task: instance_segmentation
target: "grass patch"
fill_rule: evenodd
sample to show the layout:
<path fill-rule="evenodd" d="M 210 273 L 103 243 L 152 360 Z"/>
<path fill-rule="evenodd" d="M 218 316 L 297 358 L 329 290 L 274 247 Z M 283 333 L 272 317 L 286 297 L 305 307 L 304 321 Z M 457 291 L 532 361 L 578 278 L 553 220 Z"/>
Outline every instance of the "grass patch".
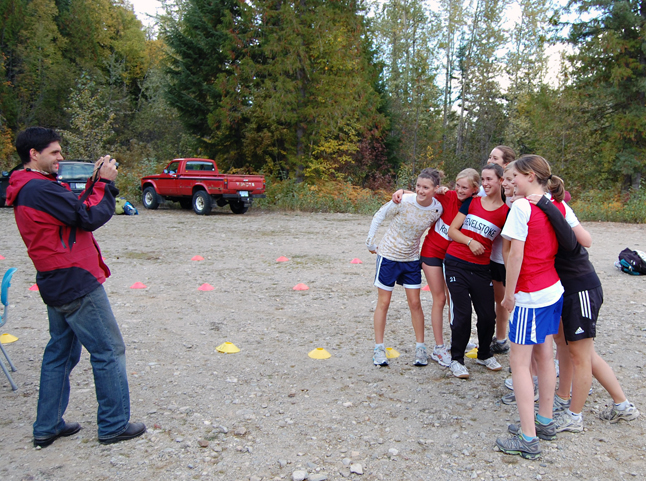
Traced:
<path fill-rule="evenodd" d="M 589 191 L 576 195 L 570 204 L 579 219 L 583 221 L 599 221 L 633 223 L 646 223 L 646 186 L 642 187 L 644 188 L 632 190 L 627 193 L 622 194 L 611 191 Z"/>
<path fill-rule="evenodd" d="M 310 212 L 329 212 L 367 214 L 372 215 L 386 202 L 390 199 L 390 194 L 383 192 L 360 188 L 349 183 L 340 181 L 320 181 L 314 185 L 303 182 L 299 183 L 293 180 L 282 181 L 267 177 L 266 198 L 255 201 L 255 205 L 261 208 L 272 210 L 301 211 Z"/>

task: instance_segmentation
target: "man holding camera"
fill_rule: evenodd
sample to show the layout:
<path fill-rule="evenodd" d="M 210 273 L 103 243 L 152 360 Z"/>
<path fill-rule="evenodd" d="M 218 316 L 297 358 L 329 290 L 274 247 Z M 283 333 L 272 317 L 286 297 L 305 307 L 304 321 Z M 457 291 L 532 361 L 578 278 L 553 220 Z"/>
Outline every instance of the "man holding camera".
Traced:
<path fill-rule="evenodd" d="M 70 372 L 79 361 L 83 345 L 89 353 L 93 370 L 98 407 L 97 421 L 99 443 L 109 444 L 141 436 L 146 429 L 143 423 L 130 423 L 130 405 L 125 356 L 125 345 L 102 284 L 110 274 L 92 232 L 108 222 L 114 213 L 117 190 L 113 182 L 117 176 L 116 161 L 107 155 L 97 161 L 94 174 L 88 181 L 86 191 L 78 198 L 69 190 L 57 182 L 58 162 L 63 160 L 59 135 L 52 129 L 33 127 L 19 133 L 16 140 L 16 148 L 25 169 L 12 173 L 7 191 L 7 205 L 13 205 L 16 222 L 37 272 L 36 283 L 48 310 L 50 337 L 43 356 L 36 421 L 33 426 L 34 447 L 46 447 L 60 437 L 73 435 L 82 428 L 77 422 L 66 423 L 63 418 L 70 396 Z"/>

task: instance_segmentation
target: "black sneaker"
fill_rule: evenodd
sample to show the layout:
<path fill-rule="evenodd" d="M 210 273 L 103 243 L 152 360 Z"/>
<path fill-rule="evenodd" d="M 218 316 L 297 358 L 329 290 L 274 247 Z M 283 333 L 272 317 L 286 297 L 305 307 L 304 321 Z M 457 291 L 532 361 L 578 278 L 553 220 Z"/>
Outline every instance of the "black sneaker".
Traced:
<path fill-rule="evenodd" d="M 521 434 L 505 438 L 498 438 L 496 441 L 497 446 L 502 452 L 506 454 L 519 455 L 526 459 L 538 459 L 541 455 L 541 450 L 538 438 L 535 438 L 530 441 L 526 441 Z"/>
<path fill-rule="evenodd" d="M 507 354 L 510 350 L 510 344 L 508 340 L 506 339 L 503 343 L 499 343 L 496 339 L 495 337 L 494 337 L 491 343 L 490 348 L 491 352 L 495 354 Z"/>

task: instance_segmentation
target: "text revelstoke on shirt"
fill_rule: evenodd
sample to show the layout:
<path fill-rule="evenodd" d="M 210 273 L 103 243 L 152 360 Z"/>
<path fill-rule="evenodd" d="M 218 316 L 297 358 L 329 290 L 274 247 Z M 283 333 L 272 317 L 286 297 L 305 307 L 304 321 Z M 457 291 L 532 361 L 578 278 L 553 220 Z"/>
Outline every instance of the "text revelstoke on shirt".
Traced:
<path fill-rule="evenodd" d="M 465 244 L 456 242 L 452 242 L 449 246 L 446 254 L 464 261 L 476 264 L 485 265 L 490 263 L 490 259 L 493 241 L 501 232 L 505 222 L 509 208 L 506 204 L 492 211 L 488 211 L 482 207 L 482 198 L 476 197 L 465 200 L 460 209 L 460 212 L 467 215 L 460 230 L 465 235 L 479 242 L 483 245 L 485 252 L 481 255 L 477 256 L 472 253 L 470 247 Z"/>

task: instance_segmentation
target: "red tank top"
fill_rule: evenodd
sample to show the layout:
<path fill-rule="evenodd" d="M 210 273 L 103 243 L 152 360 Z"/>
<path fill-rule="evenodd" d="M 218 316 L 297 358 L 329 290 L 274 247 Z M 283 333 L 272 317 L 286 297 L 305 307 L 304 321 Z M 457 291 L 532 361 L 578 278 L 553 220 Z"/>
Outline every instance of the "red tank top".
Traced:
<path fill-rule="evenodd" d="M 462 203 L 458 198 L 456 191 L 448 191 L 443 195 L 436 195 L 436 198 L 443 208 L 443 213 L 433 226 L 428 232 L 424 240 L 421 251 L 421 256 L 426 257 L 444 259 L 448 247 L 451 241 L 448 235 L 449 226 L 457 214 Z"/>
<path fill-rule="evenodd" d="M 516 292 L 520 291 L 529 293 L 536 292 L 554 285 L 559 279 L 555 266 L 555 257 L 558 250 L 558 242 L 552 225 L 544 212 L 530 202 L 531 209 L 527 237 L 525 241 L 523 260 L 516 288 Z M 565 208 L 561 202 L 552 202 L 564 216 Z"/>
<path fill-rule="evenodd" d="M 490 263 L 490 258 L 493 241 L 500 233 L 505 222 L 509 208 L 506 204 L 493 211 L 488 211 L 482 207 L 482 197 L 476 197 L 471 199 L 468 208 L 468 213 L 460 230 L 464 234 L 479 242 L 483 245 L 485 252 L 481 255 L 475 256 L 466 244 L 455 242 L 451 242 L 445 254 L 450 255 L 464 261 L 481 265 L 486 265 Z M 468 198 L 465 202 L 469 202 Z"/>

